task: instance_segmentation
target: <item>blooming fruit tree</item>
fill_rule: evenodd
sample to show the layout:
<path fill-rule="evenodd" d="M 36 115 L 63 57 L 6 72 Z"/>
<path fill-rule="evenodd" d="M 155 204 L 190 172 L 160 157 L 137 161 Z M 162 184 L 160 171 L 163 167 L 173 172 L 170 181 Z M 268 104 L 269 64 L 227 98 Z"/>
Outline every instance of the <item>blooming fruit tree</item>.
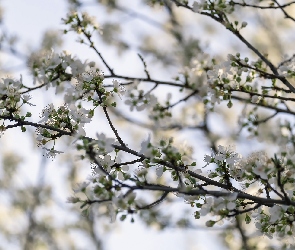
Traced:
<path fill-rule="evenodd" d="M 91 206 L 105 207 L 105 214 L 111 221 L 142 218 L 147 224 L 156 223 L 162 227 L 173 225 L 172 218 L 163 216 L 161 209 L 180 201 L 189 207 L 191 213 L 175 222 L 178 226 L 189 227 L 198 222 L 209 227 L 218 227 L 223 223 L 240 231 L 242 249 L 253 249 L 254 240 L 249 235 L 277 239 L 268 242 L 269 246 L 281 249 L 294 249 L 295 193 L 294 95 L 295 57 L 291 55 L 278 59 L 263 51 L 255 40 L 247 39 L 247 29 L 251 22 L 237 19 L 244 10 L 276 13 L 277 22 L 284 18 L 294 28 L 295 18 L 291 15 L 295 2 L 280 3 L 276 0 L 262 1 L 203 0 L 197 1 L 173 0 L 145 1 L 149 7 L 168 11 L 171 25 L 169 31 L 177 42 L 182 59 L 174 63 L 178 69 L 161 81 L 149 71 L 150 66 L 143 55 L 139 56 L 145 76 L 119 74 L 108 62 L 103 52 L 96 46 L 94 36 L 107 36 L 109 31 L 96 24 L 95 18 L 79 10 L 83 4 L 71 0 L 74 10 L 63 19 L 65 35 L 75 32 L 81 44 L 87 46 L 98 57 L 99 62 L 83 61 L 68 52 L 57 53 L 50 50 L 30 59 L 29 69 L 33 77 L 33 86 L 19 78 L 3 78 L 0 85 L 0 132 L 19 128 L 24 132 L 30 127 L 35 127 L 37 144 L 45 151 L 46 156 L 54 158 L 63 153 L 59 148 L 59 141 L 66 137 L 70 137 L 79 157 L 89 168 L 89 178 L 74 188 L 74 194 L 67 201 L 81 207 L 81 212 L 86 216 Z M 244 46 L 243 51 L 232 51 L 226 58 L 203 52 L 199 43 L 189 42 L 185 37 L 177 16 L 178 11 L 214 22 L 226 33 Z M 56 95 L 63 95 L 63 105 L 49 104 L 43 110 L 38 121 L 32 120 L 32 112 L 23 112 L 34 105 L 34 92 L 42 88 L 55 90 Z M 132 131 L 120 132 L 120 120 L 149 130 L 144 140 L 130 145 L 126 141 Z M 113 136 L 107 134 L 102 127 L 97 127 L 96 136 L 90 137 L 85 128 L 97 118 L 98 112 L 103 115 Z M 196 132 L 198 136 L 184 144 L 179 143 L 176 135 L 187 130 Z M 127 11 L 116 1 L 106 1 L 105 5 L 112 10 Z M 165 56 L 146 46 L 142 51 L 156 55 L 165 63 Z M 118 47 L 124 47 L 124 43 L 113 38 L 112 42 Z M 230 125 L 216 120 L 222 117 L 225 121 L 234 118 Z M 166 67 L 172 67 L 172 63 L 167 54 Z M 207 145 L 203 146 L 198 137 L 205 138 Z M 159 25 L 151 19 L 144 18 L 148 23 Z M 215 127 L 223 132 L 214 132 Z M 202 156 L 201 147 L 205 148 Z M 101 67 L 95 66 L 101 62 Z"/>

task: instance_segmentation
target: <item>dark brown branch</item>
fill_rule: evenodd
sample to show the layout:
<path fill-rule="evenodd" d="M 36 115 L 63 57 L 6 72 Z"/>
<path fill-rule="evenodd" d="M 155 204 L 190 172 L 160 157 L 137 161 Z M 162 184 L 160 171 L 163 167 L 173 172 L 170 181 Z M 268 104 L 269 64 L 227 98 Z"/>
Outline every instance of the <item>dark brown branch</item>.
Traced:
<path fill-rule="evenodd" d="M 161 203 L 166 198 L 169 193 L 170 192 L 166 192 L 166 190 L 161 197 L 159 199 L 152 203 L 145 206 L 139 207 L 141 206 L 137 206 L 137 209 L 141 210 L 145 209 L 149 209 Z"/>
<path fill-rule="evenodd" d="M 170 86 L 181 87 L 181 88 L 186 87 L 182 84 L 176 83 L 174 82 L 164 81 L 153 79 L 143 78 L 137 77 L 133 77 L 125 76 L 116 74 L 113 74 L 109 75 L 105 75 L 104 78 L 115 78 L 127 80 L 142 82 L 151 82 L 155 83 L 159 85 L 166 85 Z M 129 82 L 128 85 L 130 84 Z M 124 85 L 123 83 L 122 85 Z"/>
<path fill-rule="evenodd" d="M 147 79 L 151 79 L 150 76 L 149 72 L 148 72 L 146 63 L 143 57 L 138 53 L 138 55 L 143 64 L 144 68 L 144 70 L 146 74 Z"/>
<path fill-rule="evenodd" d="M 86 37 L 90 44 L 89 43 L 90 48 L 92 48 L 100 58 L 111 74 L 114 74 L 114 71 L 113 70 L 106 61 L 102 55 L 96 48 L 94 45 L 94 43 L 91 38 L 91 35 L 87 33 L 85 29 L 81 24 L 81 20 L 77 16 L 78 24 L 81 28 L 81 30 L 85 37 Z"/>
<path fill-rule="evenodd" d="M 1 119 L 3 119 L 11 121 L 16 121 L 17 123 L 15 124 L 6 126 L 6 129 L 13 128 L 13 127 L 26 126 L 32 126 L 38 128 L 42 128 L 58 132 L 61 135 L 73 135 L 73 133 L 71 132 L 65 131 L 58 128 L 57 128 L 47 125 L 32 122 L 21 120 L 23 119 L 13 117 L 11 116 L 5 116 L 1 115 L 0 118 Z"/>
<path fill-rule="evenodd" d="M 295 18 L 291 17 L 285 10 L 284 7 L 287 5 L 280 5 L 277 0 L 273 0 L 273 2 L 275 2 L 284 14 L 285 16 L 285 18 L 292 19 L 290 20 L 295 21 Z"/>
<path fill-rule="evenodd" d="M 274 110 L 278 112 L 279 113 L 284 113 L 288 114 L 295 115 L 295 112 L 294 112 L 290 110 L 283 109 L 276 107 L 267 105 L 260 102 L 258 103 L 254 103 L 256 104 L 251 103 L 249 99 L 240 97 L 238 96 L 233 96 L 232 94 L 231 99 L 233 99 L 238 100 L 243 102 L 248 103 L 253 105 L 262 107 Z"/>
<path fill-rule="evenodd" d="M 119 167 L 125 165 L 130 165 L 144 161 L 143 160 L 143 158 L 138 158 L 140 159 L 136 159 L 132 161 L 125 162 L 121 163 L 123 162 L 119 163 L 116 163 L 111 166 L 111 168 L 114 168 Z"/>
<path fill-rule="evenodd" d="M 278 6 L 262 6 L 258 5 L 248 4 L 244 2 L 243 3 L 232 1 L 230 1 L 229 4 L 232 5 L 238 5 L 244 7 L 249 7 L 261 9 L 275 9 L 284 8 L 290 6 L 295 3 L 295 1 L 293 1 L 289 3 Z"/>
<path fill-rule="evenodd" d="M 117 139 L 122 146 L 125 146 L 125 144 L 119 135 L 118 132 L 114 126 L 110 118 L 106 107 L 103 107 L 103 110 L 105 114 L 109 124 Z"/>

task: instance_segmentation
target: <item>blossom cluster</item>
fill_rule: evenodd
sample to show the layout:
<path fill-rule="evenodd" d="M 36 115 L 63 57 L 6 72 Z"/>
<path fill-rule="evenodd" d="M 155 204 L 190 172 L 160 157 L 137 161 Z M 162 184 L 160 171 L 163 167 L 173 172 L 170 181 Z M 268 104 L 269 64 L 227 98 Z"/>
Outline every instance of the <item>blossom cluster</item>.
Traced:
<path fill-rule="evenodd" d="M 10 78 L 5 78 L 1 79 L 0 84 L 0 115 L 5 116 L 9 116 L 14 114 L 18 114 L 21 106 L 25 104 L 34 105 L 28 102 L 31 98 L 29 94 L 23 94 L 21 90 L 23 89 L 22 77 L 21 76 L 20 80 L 14 80 Z"/>
<path fill-rule="evenodd" d="M 53 50 L 50 52 L 46 51 L 43 55 L 36 55 L 30 59 L 30 66 L 32 70 L 32 73 L 34 77 L 34 83 L 42 84 L 46 85 L 46 88 L 59 86 L 63 82 L 70 81 L 73 77 L 77 77 L 80 74 L 85 73 L 86 69 L 95 65 L 94 62 L 82 62 L 81 60 L 74 57 L 72 55 L 65 51 L 60 54 L 55 53 Z M 56 90 L 58 93 L 58 88 Z"/>
<path fill-rule="evenodd" d="M 232 193 L 227 196 L 223 197 L 217 197 L 219 198 L 213 197 L 206 197 L 204 203 L 202 204 L 199 203 L 199 207 L 201 207 L 201 209 L 195 212 L 195 216 L 196 218 L 200 218 L 200 216 L 205 216 L 209 213 L 221 216 L 221 219 L 226 218 L 226 214 L 227 215 L 236 208 L 237 193 Z M 215 222 L 211 220 L 206 223 L 207 226 L 211 227 L 217 222 Z"/>
<path fill-rule="evenodd" d="M 91 102 L 94 108 L 98 106 L 106 107 L 110 105 L 115 107 L 117 102 L 112 102 L 112 98 L 116 95 L 121 98 L 125 93 L 125 88 L 116 80 L 112 81 L 113 85 L 113 89 L 111 90 L 106 89 L 103 84 L 104 77 L 103 73 L 99 70 L 94 68 L 90 68 L 90 69 L 86 71 L 72 79 L 71 83 L 67 86 L 64 97 L 64 101 L 67 103 L 74 103 L 78 100 L 82 100 L 87 102 Z"/>
<path fill-rule="evenodd" d="M 152 94 L 148 93 L 144 93 L 144 91 L 142 90 L 138 90 L 137 87 L 136 85 L 135 88 L 131 89 L 128 92 L 127 90 L 125 104 L 129 106 L 131 112 L 132 111 L 135 109 L 138 111 L 142 111 L 147 108 L 152 107 L 154 107 L 157 103 L 157 97 Z"/>
<path fill-rule="evenodd" d="M 194 58 L 191 63 L 191 67 L 185 67 L 183 71 L 182 70 L 181 75 L 183 75 L 185 79 L 188 79 L 188 85 L 193 89 L 198 90 L 198 94 L 203 97 L 204 97 L 208 94 L 209 88 L 208 84 L 206 82 L 207 79 L 206 72 L 213 67 L 214 63 L 214 60 L 210 60 L 210 58 L 209 54 L 202 53 L 198 53 Z"/>
<path fill-rule="evenodd" d="M 198 13 L 204 11 L 216 12 L 221 11 L 229 14 L 233 12 L 234 8 L 233 6 L 229 4 L 230 3 L 226 0 L 216 0 L 212 1 L 204 0 L 197 0 L 199 1 L 194 1 L 193 6 L 193 11 Z"/>
<path fill-rule="evenodd" d="M 90 35 L 92 30 L 97 30 L 101 32 L 100 27 L 96 20 L 95 21 L 95 17 L 91 16 L 86 12 L 81 13 L 81 16 L 80 14 L 76 12 L 71 12 L 73 13 L 69 13 L 66 18 L 62 19 L 63 23 L 71 27 L 69 29 L 64 31 L 66 33 L 69 31 L 74 31 L 79 34 L 83 32 L 83 31 L 88 33 Z"/>
<path fill-rule="evenodd" d="M 294 57 L 290 57 L 292 58 L 286 60 L 286 61 L 279 66 L 278 71 L 281 76 L 288 77 L 294 77 L 295 75 L 295 59 Z"/>
<path fill-rule="evenodd" d="M 224 146 L 219 145 L 218 147 L 218 151 L 214 156 L 214 160 L 217 160 L 217 162 L 222 162 L 224 161 L 231 166 L 232 166 L 241 158 L 240 154 L 236 153 L 233 149 L 224 147 Z M 208 162 L 209 162 L 208 159 L 210 157 L 210 162 L 212 161 L 212 157 L 206 155 L 205 157 L 205 161 Z"/>
<path fill-rule="evenodd" d="M 39 146 L 44 145 L 51 141 L 54 141 L 60 137 L 65 134 L 72 135 L 77 139 L 81 137 L 86 135 L 85 131 L 83 126 L 91 121 L 92 116 L 92 112 L 80 106 L 75 106 L 73 103 L 69 106 L 65 105 L 58 107 L 60 108 L 55 109 L 53 104 L 49 104 L 46 108 L 43 109 L 40 118 L 42 118 L 38 123 L 43 124 L 49 127 L 48 129 L 45 127 L 40 127 L 37 129 L 38 133 L 37 139 Z M 56 130 L 53 129 L 56 128 Z"/>
<path fill-rule="evenodd" d="M 190 166 L 194 166 L 196 163 L 188 163 L 188 154 L 192 153 L 187 150 L 181 153 L 172 145 L 173 139 L 166 140 L 162 140 L 156 145 L 151 144 L 151 137 L 141 143 L 141 149 L 139 154 L 145 155 L 146 159 L 137 171 L 131 172 L 129 164 L 124 164 L 118 156 L 113 157 L 111 154 L 114 150 L 114 145 L 118 145 L 115 139 L 109 138 L 104 134 L 97 134 L 97 139 L 90 142 L 85 139 L 83 145 L 80 144 L 79 149 L 89 150 L 90 148 L 96 154 L 93 169 L 93 173 L 89 180 L 78 187 L 80 188 L 74 189 L 75 193 L 81 192 L 83 193 L 87 192 L 87 187 L 91 186 L 93 198 L 104 201 L 103 204 L 108 210 L 108 214 L 113 222 L 120 213 L 121 215 L 120 219 L 123 220 L 130 214 L 136 212 L 139 207 L 143 206 L 141 199 L 136 199 L 136 193 L 129 189 L 128 192 L 128 186 L 132 183 L 139 182 L 150 179 L 146 174 L 155 173 L 158 178 L 162 176 L 164 172 L 169 171 L 175 180 L 180 177 L 169 166 L 164 168 L 158 163 L 162 161 L 173 161 L 181 170 L 181 174 L 184 178 L 186 169 Z M 71 197 L 68 201 L 74 203 L 78 202 L 87 205 L 87 201 L 79 200 L 75 197 Z M 185 163 L 190 164 L 185 166 Z"/>

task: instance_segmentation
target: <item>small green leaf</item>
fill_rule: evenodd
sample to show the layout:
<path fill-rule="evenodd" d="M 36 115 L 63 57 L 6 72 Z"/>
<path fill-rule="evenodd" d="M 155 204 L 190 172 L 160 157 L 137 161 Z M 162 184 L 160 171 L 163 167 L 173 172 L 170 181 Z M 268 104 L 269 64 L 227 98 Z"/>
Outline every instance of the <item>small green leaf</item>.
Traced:
<path fill-rule="evenodd" d="M 194 214 L 195 219 L 200 219 L 200 214 L 197 210 Z"/>
<path fill-rule="evenodd" d="M 246 224 L 249 224 L 251 222 L 251 218 L 247 213 L 245 219 Z"/>
<path fill-rule="evenodd" d="M 122 215 L 120 218 L 121 221 L 124 221 L 126 219 L 127 215 Z"/>
<path fill-rule="evenodd" d="M 206 226 L 209 227 L 213 227 L 214 226 L 216 222 L 212 220 L 210 220 L 206 222 Z"/>

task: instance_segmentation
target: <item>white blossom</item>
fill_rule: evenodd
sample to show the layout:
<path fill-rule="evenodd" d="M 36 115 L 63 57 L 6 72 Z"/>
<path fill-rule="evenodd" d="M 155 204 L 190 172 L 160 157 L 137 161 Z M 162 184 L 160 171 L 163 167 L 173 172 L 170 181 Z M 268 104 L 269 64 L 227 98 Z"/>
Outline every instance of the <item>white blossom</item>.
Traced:
<path fill-rule="evenodd" d="M 151 144 L 151 135 L 149 134 L 148 138 L 141 143 L 141 149 L 139 153 L 145 155 L 147 157 L 151 157 L 154 155 L 152 154 L 153 148 Z"/>
<path fill-rule="evenodd" d="M 107 136 L 103 133 L 96 133 L 97 140 L 96 140 L 99 151 L 100 152 L 104 154 L 107 154 L 113 151 L 114 149 L 113 144 L 115 143 L 115 139 L 106 137 Z"/>
<path fill-rule="evenodd" d="M 77 184 L 77 187 L 72 190 L 76 193 L 80 192 L 84 192 L 86 188 L 90 183 L 91 182 L 85 182 Z"/>

